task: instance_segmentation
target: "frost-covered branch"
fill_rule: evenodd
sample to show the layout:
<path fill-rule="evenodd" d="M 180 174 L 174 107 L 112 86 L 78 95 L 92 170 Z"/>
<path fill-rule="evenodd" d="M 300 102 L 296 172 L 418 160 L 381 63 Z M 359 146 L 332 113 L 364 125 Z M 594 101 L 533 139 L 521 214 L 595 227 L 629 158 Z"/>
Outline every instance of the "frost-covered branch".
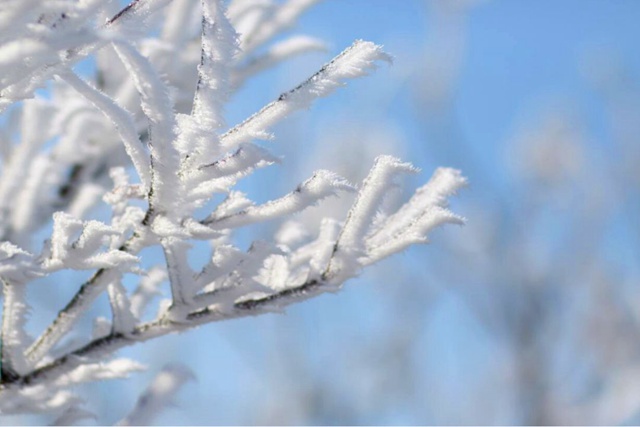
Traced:
<path fill-rule="evenodd" d="M 224 229 L 237 228 L 250 224 L 274 219 L 297 212 L 317 203 L 327 196 L 335 195 L 338 190 L 354 191 L 352 187 L 342 179 L 331 172 L 321 170 L 315 172 L 313 176 L 301 184 L 297 188 L 287 195 L 259 206 L 251 206 L 236 213 L 215 217 L 209 217 L 202 222 L 214 229 Z"/>
<path fill-rule="evenodd" d="M 369 42 L 359 40 L 336 57 L 308 79 L 293 89 L 280 95 L 280 97 L 240 124 L 231 129 L 222 136 L 221 143 L 229 150 L 255 138 L 262 139 L 269 139 L 269 129 L 294 111 L 308 108 L 315 99 L 326 96 L 342 85 L 345 79 L 359 77 L 365 75 L 375 67 L 375 62 L 381 60 L 390 61 L 391 57 L 383 51 L 381 47 Z"/>
<path fill-rule="evenodd" d="M 354 78 L 366 75 L 391 57 L 373 42 L 357 41 L 307 79 L 231 129 L 226 127 L 223 109 L 240 84 L 255 74 L 298 54 L 321 48 L 321 42 L 301 35 L 271 43 L 317 0 L 295 0 L 277 3 L 268 0 L 232 1 L 227 12 L 221 0 L 182 0 L 178 6 L 167 0 L 134 0 L 118 11 L 111 2 L 64 0 L 49 2 L 6 2 L 0 12 L 0 103 L 16 116 L 0 134 L 3 149 L 0 190 L 0 277 L 3 289 L 0 413 L 39 412 L 54 413 L 60 423 L 86 415 L 71 390 L 76 384 L 123 377 L 142 368 L 137 362 L 111 358 L 118 349 L 209 323 L 272 312 L 323 293 L 334 292 L 365 267 L 415 243 L 424 243 L 434 226 L 462 220 L 447 210 L 447 200 L 465 182 L 458 171 L 442 168 L 399 209 L 383 215 L 380 211 L 386 192 L 398 184 L 402 172 L 418 172 L 413 166 L 388 156 L 379 157 L 362 185 L 352 185 L 331 171 L 319 170 L 286 195 L 257 204 L 237 188 L 239 181 L 282 161 L 254 140 L 271 138 L 273 126 Z M 343 197 L 345 192 L 357 193 L 347 218 L 325 218 L 318 229 L 300 229 L 286 222 L 280 232 L 296 238 L 252 241 L 247 251 L 240 249 L 233 232 L 240 227 L 284 220 L 330 197 Z M 35 339 L 28 337 L 29 287 L 55 292 L 58 285 L 76 291 Z M 142 422 L 169 400 L 172 390 L 152 386 L 123 424 Z M 112 316 L 86 319 L 95 301 L 106 294 Z M 58 283 L 53 274 L 70 270 L 87 272 L 83 283 Z M 211 252 L 204 265 L 195 265 L 189 252 L 201 242 L 207 242 Z M 96 76 L 87 76 L 73 65 L 95 54 Z M 159 248 L 163 255 L 162 265 L 145 268 L 148 248 Z M 51 85 L 48 97 L 28 100 L 45 84 Z M 82 334 L 81 321 L 94 321 L 93 333 Z M 185 376 L 173 376 L 174 390 Z M 33 236 L 46 236 L 44 243 Z"/>
<path fill-rule="evenodd" d="M 0 80 L 0 113 L 19 100 L 31 98 L 34 92 L 56 73 L 61 72 L 103 47 L 110 41 L 101 35 L 101 31 L 120 31 L 124 33 L 132 28 L 139 28 L 153 13 L 167 4 L 170 0 L 134 0 L 128 5 L 116 13 L 102 25 L 96 26 L 92 23 L 97 17 L 100 10 L 100 0 L 89 0 L 77 2 L 70 0 L 64 0 L 53 2 L 43 2 L 36 0 L 19 1 L 13 0 L 11 4 L 3 6 L 3 13 L 0 18 L 5 36 L 0 47 L 0 68 L 8 70 Z"/>

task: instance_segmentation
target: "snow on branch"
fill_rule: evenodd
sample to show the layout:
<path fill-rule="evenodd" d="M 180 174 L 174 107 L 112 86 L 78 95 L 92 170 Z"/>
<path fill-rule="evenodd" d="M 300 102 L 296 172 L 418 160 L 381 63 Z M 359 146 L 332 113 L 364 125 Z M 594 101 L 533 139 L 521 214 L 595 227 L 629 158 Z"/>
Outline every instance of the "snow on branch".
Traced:
<path fill-rule="evenodd" d="M 296 110 L 308 108 L 315 99 L 326 96 L 342 85 L 344 80 L 364 76 L 371 70 L 375 68 L 375 62 L 381 60 L 390 61 L 391 57 L 383 51 L 381 47 L 370 42 L 359 40 L 328 63 L 312 76 L 288 92 L 281 94 L 277 100 L 271 103 L 249 118 L 224 134 L 221 139 L 222 145 L 230 150 L 255 138 L 264 139 L 270 138 L 268 132 L 271 127 Z"/>
<path fill-rule="evenodd" d="M 417 243 L 425 243 L 434 227 L 447 223 L 461 223 L 463 219 L 448 210 L 448 199 L 467 182 L 458 171 L 443 167 L 396 212 L 381 213 L 386 193 L 400 184 L 401 174 L 418 172 L 416 168 L 393 157 L 379 156 L 364 182 L 353 186 L 332 172 L 321 169 L 286 195 L 256 205 L 237 185 L 259 169 L 283 161 L 252 140 L 270 138 L 271 128 L 295 111 L 305 109 L 352 78 L 363 76 L 391 57 L 374 43 L 358 40 L 313 75 L 231 129 L 226 128 L 223 111 L 236 87 L 253 75 L 298 54 L 322 48 L 322 42 L 304 36 L 278 37 L 318 0 L 234 0 L 226 11 L 222 0 L 188 0 L 169 6 L 171 0 L 134 0 L 118 11 L 111 8 L 117 3 L 94 0 L 5 0 L 0 8 L 0 109 L 11 107 L 11 119 L 1 120 L 2 176 L 0 183 L 0 281 L 4 297 L 1 334 L 0 413 L 50 413 L 60 422 L 87 416 L 72 388 L 83 383 L 124 377 L 143 368 L 134 361 L 111 358 L 118 349 L 209 323 L 271 312 L 326 292 L 334 292 L 369 265 Z M 166 404 L 189 375 L 173 367 L 161 373 L 121 424 L 148 422 Z M 73 294 L 52 321 L 32 340 L 26 332 L 31 303 L 29 287 L 55 293 L 61 287 Z M 356 196 L 346 218 L 325 217 L 317 229 L 306 229 L 289 218 L 329 197 L 344 197 L 347 192 Z M 235 229 L 267 221 L 284 222 L 272 240 L 253 239 L 247 251 L 238 247 Z M 93 303 L 106 294 L 112 318 L 90 318 Z M 72 66 L 91 55 L 98 55 L 95 77 Z M 211 253 L 204 265 L 197 265 L 189 255 L 205 241 Z M 64 270 L 82 271 L 87 275 L 76 283 L 52 275 Z M 149 268 L 146 249 L 163 251 L 163 264 Z M 28 99 L 52 80 L 47 96 Z M 93 322 L 93 334 L 83 333 L 82 320 Z"/>
<path fill-rule="evenodd" d="M 297 188 L 287 195 L 259 206 L 252 206 L 238 212 L 229 215 L 217 217 L 211 216 L 202 222 L 214 229 L 227 229 L 240 227 L 254 223 L 282 217 L 297 212 L 315 204 L 329 196 L 335 196 L 337 191 L 354 191 L 352 187 L 343 179 L 328 171 L 320 170 L 315 172 L 313 176 L 301 184 Z"/>
<path fill-rule="evenodd" d="M 83 222 L 62 212 L 57 212 L 52 219 L 54 223 L 50 246 L 50 255 L 43 260 L 43 268 L 49 271 L 54 271 L 64 268 L 79 269 L 77 270 L 116 267 L 125 270 L 128 266 L 137 262 L 138 258 L 126 252 L 116 249 L 109 249 L 102 252 L 98 252 L 103 246 L 107 245 L 110 236 L 118 235 L 120 231 L 108 226 L 102 222 L 96 221 Z"/>
<path fill-rule="evenodd" d="M 176 173 L 180 168 L 180 157 L 174 144 L 175 138 L 175 116 L 167 87 L 149 61 L 132 46 L 125 42 L 118 42 L 113 44 L 117 53 L 132 77 L 141 98 L 142 109 L 149 121 L 149 141 L 153 174 L 151 179 L 152 195 L 150 203 L 154 203 L 158 206 L 169 207 L 178 203 L 179 197 L 182 193 Z"/>
<path fill-rule="evenodd" d="M 198 67 L 198 79 L 194 98 L 192 115 L 204 128 L 215 129 L 223 126 L 222 110 L 228 98 L 229 88 L 229 69 L 227 64 L 232 63 L 237 50 L 237 35 L 224 14 L 222 5 L 220 0 L 202 0 L 203 17 L 202 22 L 201 62 Z"/>
<path fill-rule="evenodd" d="M 352 208 L 349 212 L 337 244 L 337 250 L 343 249 L 352 250 L 356 252 L 361 252 L 363 240 L 368 228 L 381 203 L 384 196 L 393 184 L 394 176 L 401 172 L 408 173 L 413 173 L 417 172 L 415 168 L 408 163 L 402 163 L 397 159 L 390 156 L 383 156 L 376 159 L 375 163 L 369 174 L 366 178 L 355 202 Z"/>
<path fill-rule="evenodd" d="M 462 176 L 460 171 L 449 168 L 438 168 L 430 180 L 423 187 L 419 188 L 409 201 L 399 208 L 397 212 L 387 217 L 376 232 L 370 234 L 365 240 L 370 263 L 405 249 L 413 244 L 427 243 L 427 234 L 436 227 L 446 223 L 459 224 L 464 224 L 464 218 L 456 215 L 447 210 L 448 198 L 467 184 L 467 180 Z"/>

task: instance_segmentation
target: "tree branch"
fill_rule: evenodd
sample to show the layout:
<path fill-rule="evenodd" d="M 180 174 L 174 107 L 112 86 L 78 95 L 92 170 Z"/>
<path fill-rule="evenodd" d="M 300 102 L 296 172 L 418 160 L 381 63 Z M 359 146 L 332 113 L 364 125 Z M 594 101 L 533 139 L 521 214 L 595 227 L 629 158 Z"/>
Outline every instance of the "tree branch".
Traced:
<path fill-rule="evenodd" d="M 37 364 L 68 332 L 80 317 L 103 291 L 113 277 L 114 269 L 110 268 L 101 268 L 96 271 L 80 288 L 65 307 L 60 311 L 55 319 L 30 347 L 26 350 L 26 356 L 32 365 Z M 132 254 L 137 253 L 141 248 L 137 243 L 142 239 L 139 233 L 134 233 L 118 250 Z"/>
<path fill-rule="evenodd" d="M 212 308 L 208 308 L 195 312 L 190 313 L 183 322 L 173 322 L 164 318 L 140 325 L 128 333 L 116 332 L 94 340 L 82 347 L 66 354 L 47 364 L 25 375 L 4 379 L 0 385 L 4 388 L 11 387 L 32 386 L 65 374 L 71 369 L 87 361 L 87 358 L 97 358 L 114 352 L 126 346 L 142 342 L 172 333 L 181 332 L 203 324 L 268 313 L 273 306 L 284 307 L 313 297 L 327 291 L 335 290 L 335 285 L 315 279 L 306 282 L 296 287 L 286 289 L 267 296 L 236 302 L 232 311 L 223 313 Z"/>

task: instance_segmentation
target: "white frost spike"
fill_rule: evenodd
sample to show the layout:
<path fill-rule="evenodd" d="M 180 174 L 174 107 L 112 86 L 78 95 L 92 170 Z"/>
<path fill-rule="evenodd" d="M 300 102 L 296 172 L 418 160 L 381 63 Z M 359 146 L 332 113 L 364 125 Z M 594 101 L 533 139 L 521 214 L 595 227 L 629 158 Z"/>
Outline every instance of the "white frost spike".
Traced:
<path fill-rule="evenodd" d="M 175 396 L 186 382 L 195 378 L 194 374 L 184 365 L 173 364 L 165 367 L 155 378 L 138 400 L 133 410 L 122 420 L 117 425 L 125 426 L 134 425 L 150 425 L 160 412 L 173 404 L 173 400 Z"/>
<path fill-rule="evenodd" d="M 228 21 L 224 14 L 224 9 L 221 0 L 201 0 L 202 8 L 202 29 L 200 63 L 198 67 L 198 78 L 194 96 L 191 117 L 180 120 L 182 126 L 179 145 L 182 150 L 187 152 L 188 157 L 183 168 L 188 169 L 196 164 L 210 161 L 219 151 L 219 143 L 216 131 L 224 126 L 223 110 L 230 93 L 230 64 L 234 64 L 234 58 L 238 50 L 237 37 L 235 30 Z"/>
<path fill-rule="evenodd" d="M 359 40 L 321 68 L 318 72 L 292 90 L 281 95 L 279 99 L 269 104 L 252 116 L 226 133 L 221 140 L 223 146 L 229 149 L 264 135 L 271 127 L 296 110 L 308 108 L 315 99 L 326 96 L 342 85 L 344 80 L 364 76 L 375 67 L 375 62 L 381 60 L 390 61 L 391 57 L 383 51 L 381 47 L 370 42 Z"/>
<path fill-rule="evenodd" d="M 118 235 L 117 231 L 103 223 L 98 221 L 91 220 L 85 223 L 81 236 L 72 246 L 78 256 L 86 256 L 98 250 L 103 244 L 107 243 L 105 238 L 111 235 Z"/>
<path fill-rule="evenodd" d="M 373 248 L 386 245 L 408 232 L 417 233 L 420 226 L 424 227 L 433 221 L 438 222 L 437 217 L 446 222 L 461 223 L 463 219 L 454 215 L 444 209 L 448 206 L 448 197 L 456 193 L 459 189 L 467 184 L 467 180 L 462 176 L 460 171 L 449 168 L 438 168 L 434 173 L 431 179 L 423 186 L 402 206 L 398 210 L 383 221 L 375 232 L 367 237 L 367 246 Z M 422 234 L 423 238 L 427 234 Z M 437 207 L 442 209 L 434 209 Z"/>
<path fill-rule="evenodd" d="M 272 164 L 279 162 L 280 159 L 276 157 L 264 148 L 252 143 L 248 143 L 242 145 L 232 153 L 210 164 L 200 166 L 199 170 L 202 172 L 203 178 L 208 180 L 215 179 L 219 179 L 228 176 L 232 176 L 245 171 L 249 172 L 262 163 Z"/>
<path fill-rule="evenodd" d="M 428 209 L 419 216 L 404 233 L 375 247 L 368 247 L 368 252 L 366 258 L 361 260 L 363 265 L 368 265 L 401 251 L 414 244 L 419 244 L 428 243 L 427 234 L 437 227 L 447 223 L 454 224 L 463 225 L 465 221 L 462 217 L 455 215 L 446 209 L 436 206 Z"/>
<path fill-rule="evenodd" d="M 66 267 L 70 268 L 81 269 L 119 268 L 122 271 L 126 271 L 132 269 L 139 259 L 135 256 L 120 250 L 110 250 L 105 252 L 101 252 L 87 258 L 83 261 L 79 260 L 78 262 L 69 260 L 66 260 Z"/>
<path fill-rule="evenodd" d="M 258 222 L 265 221 L 300 211 L 329 196 L 336 195 L 336 191 L 354 191 L 353 187 L 343 179 L 331 172 L 323 170 L 319 170 L 309 179 L 297 187 L 294 191 L 283 197 L 258 206 L 252 206 L 231 216 L 223 217 L 207 223 L 214 229 L 235 228 Z"/>
<path fill-rule="evenodd" d="M 281 161 L 263 148 L 253 144 L 245 144 L 232 153 L 210 164 L 202 166 L 183 175 L 184 187 L 189 190 L 185 197 L 186 201 L 185 205 L 186 209 L 200 206 L 211 198 L 212 194 L 219 193 L 227 193 L 242 178 L 249 175 L 257 169 Z"/>
<path fill-rule="evenodd" d="M 109 250 L 105 252 L 95 253 L 103 246 L 108 246 L 108 237 L 120 235 L 119 231 L 98 221 L 89 221 L 85 223 L 63 212 L 56 212 L 53 217 L 54 222 L 51 243 L 51 256 L 44 260 L 44 267 L 51 272 L 63 268 L 85 269 L 115 267 L 116 266 L 127 267 L 137 262 L 137 257 L 119 250 Z"/>
<path fill-rule="evenodd" d="M 201 60 L 198 70 L 198 81 L 194 98 L 192 115 L 203 127 L 211 130 L 220 128 L 224 123 L 222 116 L 222 109 L 228 98 L 229 90 L 229 64 L 233 63 L 235 55 L 238 49 L 237 44 L 237 34 L 223 13 L 223 7 L 220 0 L 201 0 L 203 10 Z M 206 147 L 198 147 L 202 149 Z"/>
<path fill-rule="evenodd" d="M 82 221 L 62 212 L 56 212 L 53 216 L 53 229 L 51 237 L 51 256 L 52 260 L 64 260 L 68 258 L 71 239 L 80 234 L 83 228 Z"/>
<path fill-rule="evenodd" d="M 363 240 L 386 193 L 393 184 L 394 176 L 401 172 L 410 173 L 418 172 L 415 168 L 408 163 L 403 163 L 391 156 L 380 156 L 376 160 L 370 172 L 366 177 L 355 201 L 347 216 L 344 227 L 338 240 L 338 250 L 343 250 L 359 252 L 363 250 L 362 244 Z"/>

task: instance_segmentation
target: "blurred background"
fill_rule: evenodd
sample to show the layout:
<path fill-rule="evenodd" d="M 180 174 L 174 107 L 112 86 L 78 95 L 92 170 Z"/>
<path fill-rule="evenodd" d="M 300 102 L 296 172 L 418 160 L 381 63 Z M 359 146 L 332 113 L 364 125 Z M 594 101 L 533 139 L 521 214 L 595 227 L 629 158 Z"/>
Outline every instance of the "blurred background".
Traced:
<path fill-rule="evenodd" d="M 284 315 L 273 314 L 205 326 L 184 334 L 164 338 L 120 352 L 150 366 L 147 372 L 125 380 L 88 386 L 101 400 L 90 398 L 102 425 L 118 421 L 164 364 L 179 361 L 196 374 L 198 380 L 185 385 L 172 408 L 158 416 L 157 424 L 195 425 L 212 424 L 529 424 L 640 424 L 640 244 L 640 104 L 640 2 L 633 0 L 534 0 L 325 0 L 305 14 L 295 31 L 326 40 L 328 52 L 305 55 L 251 80 L 237 93 L 228 111 L 228 123 L 233 125 L 302 80 L 358 37 L 381 44 L 395 57 L 393 66 L 382 65 L 374 75 L 354 81 L 307 112 L 295 115 L 275 131 L 276 140 L 269 148 L 285 158 L 280 166 L 260 171 L 242 187 L 260 202 L 283 194 L 318 168 L 330 169 L 357 183 L 363 179 L 377 154 L 393 154 L 423 169 L 420 175 L 406 179 L 404 190 L 393 197 L 400 201 L 426 180 L 438 165 L 460 168 L 471 184 L 452 201 L 452 210 L 468 219 L 466 227 L 448 227 L 433 234 L 431 244 L 414 248 L 364 272 L 335 295 L 330 294 L 290 307 Z M 327 214 L 340 216 L 351 203 L 331 201 L 291 219 L 310 224 Z M 277 233 L 278 223 L 242 231 L 238 241 Z"/>
<path fill-rule="evenodd" d="M 103 414 L 130 406 L 162 365 L 178 359 L 196 373 L 198 380 L 183 387 L 175 406 L 157 419 L 159 424 L 635 424 L 640 422 L 640 174 L 640 51 L 639 2 L 588 0 L 539 1 L 479 0 L 325 0 L 304 15 L 296 31 L 326 40 L 329 53 L 304 56 L 252 80 L 237 94 L 227 114 L 232 125 L 296 84 L 358 37 L 382 44 L 395 58 L 393 66 L 384 65 L 373 75 L 357 81 L 276 129 L 276 141 L 269 148 L 284 157 L 283 165 L 263 171 L 246 183 L 245 191 L 264 200 L 284 193 L 318 167 L 334 170 L 356 183 L 364 177 L 376 155 L 386 153 L 409 160 L 424 172 L 405 181 L 405 197 L 440 165 L 460 168 L 471 184 L 453 200 L 452 210 L 469 220 L 464 228 L 449 227 L 433 234 L 431 245 L 415 248 L 365 272 L 336 295 L 326 295 L 290 308 L 284 316 L 275 314 L 207 326 L 179 336 L 172 336 L 122 352 L 150 365 L 149 371 L 121 384 L 104 384 Z M 317 221 L 320 216 L 345 211 L 350 201 L 326 203 L 293 219 L 302 222 Z M 278 224 L 246 232 L 273 235 Z M 98 422 L 116 422 L 120 411 L 114 411 Z"/>

